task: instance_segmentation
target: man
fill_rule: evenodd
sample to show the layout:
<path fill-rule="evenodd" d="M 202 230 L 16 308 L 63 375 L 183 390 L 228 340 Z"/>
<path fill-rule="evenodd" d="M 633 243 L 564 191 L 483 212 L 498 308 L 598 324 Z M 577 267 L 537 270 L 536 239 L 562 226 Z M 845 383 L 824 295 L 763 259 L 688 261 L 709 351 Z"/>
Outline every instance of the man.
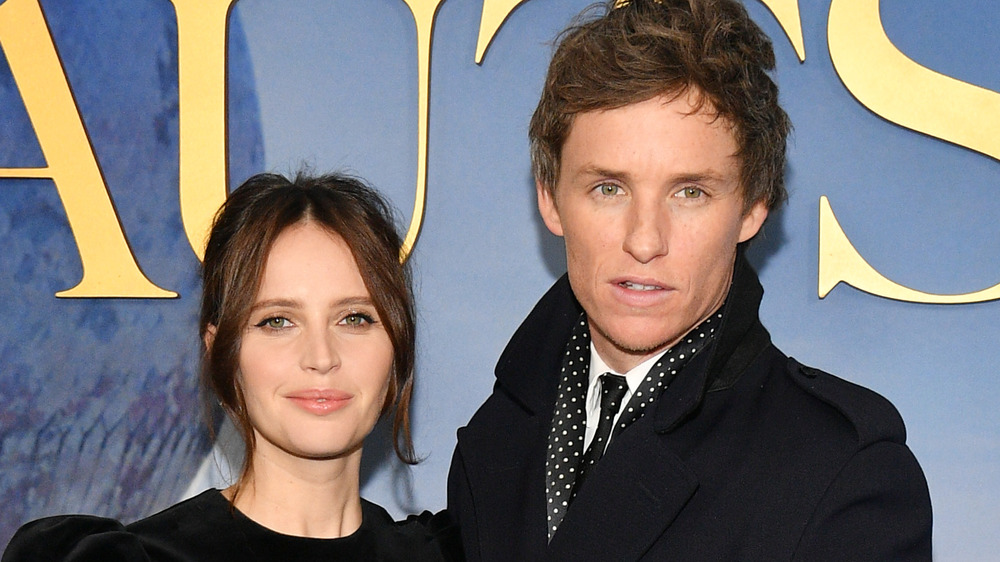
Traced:
<path fill-rule="evenodd" d="M 545 295 L 511 339 L 497 366 L 495 391 L 460 434 L 449 479 L 449 508 L 460 524 L 469 560 L 930 560 L 931 508 L 924 476 L 905 442 L 904 424 L 891 404 L 876 394 L 794 361 L 773 346 L 757 315 L 762 289 L 742 250 L 786 195 L 782 177 L 789 124 L 768 73 L 775 64 L 770 42 L 735 0 L 630 0 L 566 31 L 555 54 L 530 129 L 539 210 L 548 229 L 565 240 L 568 271 Z"/>

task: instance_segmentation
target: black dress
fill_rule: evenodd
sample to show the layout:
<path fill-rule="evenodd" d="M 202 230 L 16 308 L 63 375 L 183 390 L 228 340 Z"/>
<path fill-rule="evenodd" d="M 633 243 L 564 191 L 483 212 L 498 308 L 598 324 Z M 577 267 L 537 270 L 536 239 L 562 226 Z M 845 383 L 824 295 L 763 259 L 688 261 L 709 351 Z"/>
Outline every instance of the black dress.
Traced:
<path fill-rule="evenodd" d="M 333 539 L 319 539 L 290 536 L 272 531 L 254 522 L 232 507 L 218 490 L 212 489 L 145 519 L 126 525 L 112 519 L 81 515 L 49 517 L 30 522 L 19 529 L 4 552 L 2 562 L 37 561 L 197 561 L 201 562 L 230 561 L 322 560 L 327 561 L 454 561 L 461 557 L 457 549 L 457 529 L 449 523 L 447 513 L 432 515 L 428 512 L 396 523 L 382 507 L 362 499 L 362 523 L 359 529 L 349 536 Z"/>

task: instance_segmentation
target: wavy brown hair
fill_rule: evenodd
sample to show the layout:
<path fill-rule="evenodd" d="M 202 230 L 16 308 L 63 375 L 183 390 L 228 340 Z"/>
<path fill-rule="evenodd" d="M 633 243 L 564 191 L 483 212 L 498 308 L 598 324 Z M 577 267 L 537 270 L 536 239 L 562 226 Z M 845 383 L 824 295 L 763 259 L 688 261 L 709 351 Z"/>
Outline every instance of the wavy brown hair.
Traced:
<path fill-rule="evenodd" d="M 409 268 L 400 261 L 401 239 L 396 229 L 391 208 L 379 194 L 357 178 L 334 174 L 312 177 L 301 173 L 291 180 L 277 174 L 261 174 L 251 177 L 232 193 L 217 214 L 209 238 L 202 267 L 203 291 L 199 332 L 204 343 L 207 332 L 213 332 L 211 346 L 205 346 L 202 367 L 202 384 L 214 396 L 237 427 L 247 450 L 236 489 L 252 472 L 251 460 L 256 444 L 238 374 L 241 343 L 262 278 L 268 254 L 277 237 L 291 226 L 307 221 L 320 226 L 343 239 L 349 247 L 393 347 L 393 362 L 388 391 L 380 416 L 394 408 L 393 441 L 396 454 L 405 463 L 416 464 L 411 435 L 409 408 L 412 395 L 415 354 L 415 318 Z"/>
<path fill-rule="evenodd" d="M 788 198 L 784 183 L 785 149 L 791 123 L 778 102 L 778 88 L 769 75 L 776 64 L 770 40 L 750 18 L 742 4 L 734 0 L 619 0 L 593 6 L 579 16 L 577 22 L 561 34 L 545 80 L 542 96 L 532 118 L 529 131 L 533 171 L 536 181 L 551 191 L 558 181 L 561 150 L 577 113 L 613 109 L 663 96 L 673 100 L 691 90 L 699 94 L 700 104 L 732 125 L 737 144 L 745 211 L 761 200 L 772 210 Z"/>

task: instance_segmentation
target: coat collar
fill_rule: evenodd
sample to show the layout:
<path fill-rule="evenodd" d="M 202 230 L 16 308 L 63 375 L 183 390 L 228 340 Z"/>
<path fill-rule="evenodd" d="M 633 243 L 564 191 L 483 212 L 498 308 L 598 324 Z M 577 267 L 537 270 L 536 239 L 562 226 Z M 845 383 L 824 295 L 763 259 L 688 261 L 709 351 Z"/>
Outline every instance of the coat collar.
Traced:
<path fill-rule="evenodd" d="M 669 398 L 672 407 L 657 407 L 657 431 L 669 431 L 684 421 L 698 407 L 706 392 L 723 390 L 733 386 L 748 365 L 770 342 L 770 336 L 759 321 L 758 313 L 763 291 L 756 274 L 744 255 L 744 244 L 737 251 L 732 284 L 727 298 L 721 327 L 714 343 L 695 357 L 673 382 Z M 495 372 L 498 383 L 511 397 L 532 414 L 547 413 L 550 417 L 558 386 L 559 361 L 573 326 L 583 309 L 573 295 L 568 279 L 564 273 L 536 305 L 511 338 L 497 364 Z"/>
<path fill-rule="evenodd" d="M 770 344 L 770 336 L 759 320 L 759 306 L 764 292 L 754 270 L 745 257 L 742 246 L 737 253 L 732 284 L 724 306 L 721 326 L 714 342 L 694 358 L 674 380 L 657 402 L 655 431 L 662 432 L 673 430 L 695 413 L 707 393 L 725 390 L 735 385 L 740 376 L 759 353 Z"/>
<path fill-rule="evenodd" d="M 572 329 L 583 310 L 573 295 L 567 275 L 563 274 L 539 301 L 511 338 L 496 365 L 495 373 L 498 383 L 512 398 L 533 415 L 544 412 L 551 413 L 557 392 L 561 358 Z"/>

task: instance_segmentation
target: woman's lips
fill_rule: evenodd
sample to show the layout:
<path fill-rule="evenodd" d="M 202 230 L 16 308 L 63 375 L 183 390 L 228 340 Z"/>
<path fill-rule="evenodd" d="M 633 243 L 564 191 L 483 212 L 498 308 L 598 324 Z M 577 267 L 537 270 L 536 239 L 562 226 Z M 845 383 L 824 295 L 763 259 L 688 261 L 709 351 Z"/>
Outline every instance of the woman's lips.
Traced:
<path fill-rule="evenodd" d="M 345 392 L 334 390 L 329 390 L 309 389 L 311 390 L 299 391 L 286 395 L 286 398 L 290 400 L 293 404 L 307 412 L 317 415 L 326 415 L 334 412 L 346 406 L 354 396 Z"/>

